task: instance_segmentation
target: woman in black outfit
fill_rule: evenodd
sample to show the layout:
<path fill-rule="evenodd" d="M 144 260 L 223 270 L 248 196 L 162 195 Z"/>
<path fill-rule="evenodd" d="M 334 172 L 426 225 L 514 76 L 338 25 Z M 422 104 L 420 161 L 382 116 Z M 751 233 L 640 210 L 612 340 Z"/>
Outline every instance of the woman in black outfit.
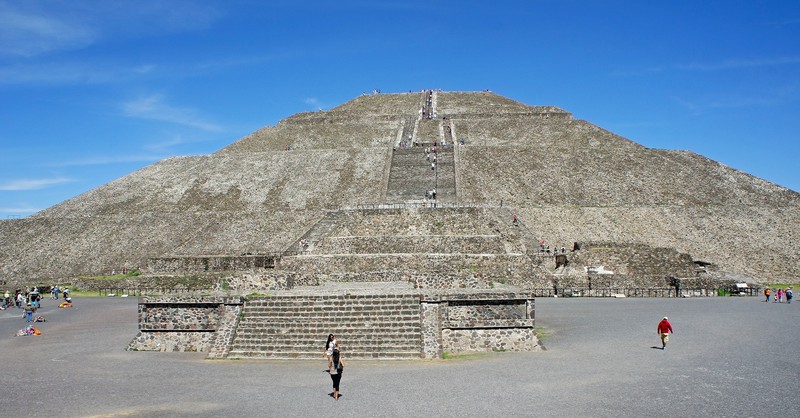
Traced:
<path fill-rule="evenodd" d="M 332 366 L 330 369 L 330 374 L 332 379 L 333 385 L 333 396 L 336 401 L 339 397 L 339 390 L 340 382 L 344 366 L 344 364 L 341 358 L 341 353 L 339 349 L 338 342 L 333 350 L 332 359 Z"/>

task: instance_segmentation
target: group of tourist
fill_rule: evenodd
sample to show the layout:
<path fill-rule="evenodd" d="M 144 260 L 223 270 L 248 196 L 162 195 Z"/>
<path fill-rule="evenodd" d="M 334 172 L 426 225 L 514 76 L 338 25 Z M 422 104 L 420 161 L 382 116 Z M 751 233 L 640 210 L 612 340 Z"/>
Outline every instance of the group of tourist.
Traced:
<path fill-rule="evenodd" d="M 27 289 L 19 289 L 15 290 L 13 297 L 9 291 L 5 290 L 2 301 L 0 301 L 0 310 L 5 310 L 14 307 L 23 310 L 26 318 L 30 319 L 33 313 L 40 307 L 42 299 L 42 295 L 38 287 L 34 287 Z M 63 295 L 64 301 L 59 307 L 72 307 L 72 301 L 69 288 L 65 287 L 62 292 L 58 285 L 52 285 L 49 290 L 52 299 L 57 300 L 59 295 Z"/>
<path fill-rule="evenodd" d="M 38 287 L 16 290 L 13 296 L 8 290 L 4 292 L 0 309 L 3 310 L 15 307 L 22 311 L 22 317 L 25 321 L 27 326 L 16 333 L 17 336 L 30 336 L 41 335 L 41 331 L 34 326 L 34 323 L 47 322 L 44 317 L 35 313 L 41 308 L 42 298 L 42 293 L 50 292 L 52 300 L 57 300 L 61 294 L 64 299 L 58 306 L 60 308 L 71 308 L 73 304 L 70 294 L 69 288 L 65 287 L 62 291 L 58 285 L 53 286 L 45 287 L 41 293 Z"/>
<path fill-rule="evenodd" d="M 793 297 L 793 293 L 791 287 L 788 287 L 785 289 L 778 288 L 774 293 L 768 286 L 764 291 L 765 298 L 765 302 L 769 302 L 771 299 L 775 303 L 783 303 L 785 299 L 787 304 L 790 304 Z"/>
<path fill-rule="evenodd" d="M 434 119 L 437 117 L 436 113 L 433 109 L 433 90 L 429 90 L 425 93 L 427 94 L 425 103 L 421 110 L 421 114 L 423 118 L 430 119 Z"/>
<path fill-rule="evenodd" d="M 2 303 L 0 303 L 0 310 L 4 310 L 13 307 L 20 309 L 24 309 L 28 304 L 35 308 L 39 306 L 41 299 L 41 295 L 37 286 L 29 289 L 19 289 L 15 290 L 13 298 L 7 289 L 4 293 Z"/>
<path fill-rule="evenodd" d="M 424 151 L 425 155 L 426 161 L 431 163 L 431 170 L 436 170 L 438 161 L 440 149 L 438 144 L 435 140 L 431 147 L 425 147 Z M 434 188 L 426 191 L 425 192 L 424 202 L 427 206 L 427 200 L 436 200 L 437 196 L 436 189 Z"/>
<path fill-rule="evenodd" d="M 53 285 L 50 292 L 51 294 L 51 298 L 54 300 L 58 300 L 60 294 L 63 294 L 64 301 L 65 300 L 69 298 L 69 293 L 70 291 L 68 287 L 64 287 L 62 291 L 58 285 Z M 112 274 L 113 276 L 113 271 Z"/>
<path fill-rule="evenodd" d="M 566 254 L 566 248 L 562 245 L 559 250 L 558 246 L 553 246 L 552 251 L 549 243 L 547 246 L 545 240 L 542 240 L 539 247 L 539 253 L 550 255 L 551 253 L 554 255 L 562 254 Z M 516 219 L 516 214 L 515 217 Z"/>

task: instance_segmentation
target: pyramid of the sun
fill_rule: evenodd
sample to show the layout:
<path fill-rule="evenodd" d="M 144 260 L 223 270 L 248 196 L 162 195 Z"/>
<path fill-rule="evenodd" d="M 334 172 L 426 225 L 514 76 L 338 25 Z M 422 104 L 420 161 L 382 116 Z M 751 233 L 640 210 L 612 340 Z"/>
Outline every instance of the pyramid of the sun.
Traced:
<path fill-rule="evenodd" d="M 350 219 L 327 244 L 327 254 L 402 252 L 408 254 L 468 252 L 500 254 L 521 252 L 506 240 L 492 241 L 492 237 L 511 237 L 501 221 L 495 229 L 487 219 L 508 219 L 514 211 L 526 227 L 529 253 L 540 238 L 553 247 L 580 242 L 628 244 L 671 249 L 717 265 L 721 270 L 758 279 L 795 278 L 800 274 L 800 253 L 796 250 L 800 220 L 800 194 L 687 151 L 649 149 L 551 106 L 529 106 L 489 92 L 424 92 L 416 93 L 363 95 L 329 111 L 297 114 L 239 140 L 212 155 L 169 158 L 28 217 L 0 222 L 0 280 L 67 277 L 80 274 L 98 274 L 125 267 L 141 267 L 159 258 L 288 253 L 310 234 L 326 235 L 326 217 Z M 385 207 L 393 203 L 430 204 L 424 193 L 436 188 L 438 205 L 454 207 L 449 211 L 413 214 L 405 230 L 386 214 L 367 218 L 341 208 Z M 434 166 L 424 151 L 436 142 L 441 152 Z M 452 237 L 462 233 L 470 239 Z"/>

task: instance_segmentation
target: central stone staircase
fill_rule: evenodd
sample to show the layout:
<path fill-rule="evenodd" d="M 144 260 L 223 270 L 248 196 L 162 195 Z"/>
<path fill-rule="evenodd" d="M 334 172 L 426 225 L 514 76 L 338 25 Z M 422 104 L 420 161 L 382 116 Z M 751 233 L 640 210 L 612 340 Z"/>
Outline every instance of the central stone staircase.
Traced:
<path fill-rule="evenodd" d="M 395 150 L 392 157 L 387 192 L 387 203 L 395 203 L 421 201 L 425 196 L 425 192 L 434 189 L 438 192 L 436 202 L 447 202 L 451 203 L 456 201 L 455 166 L 452 146 L 440 147 L 437 156 L 435 169 L 431 167 L 433 153 L 430 153 L 430 159 L 426 159 L 425 147 L 432 148 L 431 144 L 424 144 L 420 146 Z"/>
<path fill-rule="evenodd" d="M 418 294 L 348 294 L 314 295 L 308 294 L 264 297 L 246 301 L 228 358 L 323 359 L 324 343 L 329 333 L 335 335 L 346 358 L 359 359 L 413 359 L 421 357 L 421 338 L 420 303 Z"/>

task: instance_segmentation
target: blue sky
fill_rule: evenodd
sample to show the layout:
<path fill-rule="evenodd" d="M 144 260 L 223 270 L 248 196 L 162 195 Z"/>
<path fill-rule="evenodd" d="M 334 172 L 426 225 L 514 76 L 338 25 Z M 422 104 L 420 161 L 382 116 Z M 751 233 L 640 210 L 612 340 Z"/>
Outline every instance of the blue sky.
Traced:
<path fill-rule="evenodd" d="M 553 105 L 650 148 L 687 149 L 796 191 L 800 190 L 798 130 L 800 105 L 800 1 L 595 1 L 585 0 L 531 1 L 316 1 L 290 2 L 280 1 L 81 1 L 0 0 L 0 219 L 27 216 L 169 156 L 209 154 L 255 130 L 301 111 L 327 109 L 374 89 L 395 92 L 433 88 L 464 91 L 490 90 L 530 105 Z"/>

